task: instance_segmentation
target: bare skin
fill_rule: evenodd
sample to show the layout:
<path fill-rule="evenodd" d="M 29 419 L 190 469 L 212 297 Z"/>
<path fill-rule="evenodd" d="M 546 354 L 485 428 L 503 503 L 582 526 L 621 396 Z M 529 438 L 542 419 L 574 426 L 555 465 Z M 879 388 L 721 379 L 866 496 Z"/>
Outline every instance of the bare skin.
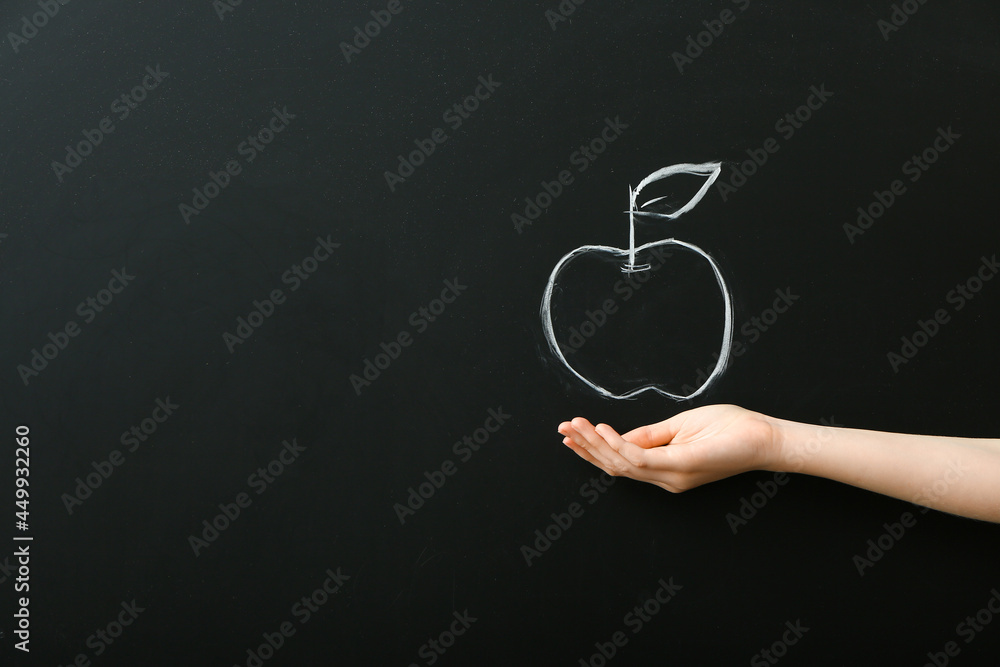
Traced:
<path fill-rule="evenodd" d="M 1000 440 L 912 435 L 804 424 L 767 416 L 732 405 L 709 405 L 680 413 L 664 421 L 640 427 L 621 435 L 605 423 L 595 426 L 581 416 L 558 426 L 563 442 L 577 454 L 610 475 L 630 477 L 677 493 L 748 471 L 796 472 L 822 477 L 964 517 L 1000 523 Z"/>

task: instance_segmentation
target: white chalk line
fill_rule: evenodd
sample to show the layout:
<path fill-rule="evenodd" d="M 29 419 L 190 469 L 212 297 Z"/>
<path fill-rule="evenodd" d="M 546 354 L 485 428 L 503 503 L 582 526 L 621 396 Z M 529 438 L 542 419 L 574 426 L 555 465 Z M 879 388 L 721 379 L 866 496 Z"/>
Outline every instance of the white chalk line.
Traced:
<path fill-rule="evenodd" d="M 732 347 L 733 323 L 732 298 L 719 266 L 712 257 L 698 246 L 672 238 L 645 244 L 636 248 L 634 238 L 634 215 L 643 215 L 661 219 L 675 219 L 694 208 L 698 204 L 721 173 L 721 162 L 699 164 L 684 163 L 663 168 L 644 178 L 635 189 L 630 188 L 630 245 L 628 250 L 608 246 L 592 245 L 578 247 L 561 258 L 551 273 L 545 289 L 540 310 L 545 338 L 551 351 L 571 373 L 589 387 L 601 395 L 613 399 L 631 399 L 649 390 L 678 401 L 693 399 L 706 391 L 727 368 Z M 556 340 L 551 313 L 551 301 L 558 276 L 574 258 L 587 253 L 608 253 L 615 257 L 629 256 L 623 271 L 634 272 L 647 269 L 648 265 L 636 266 L 635 261 L 636 254 L 664 245 L 677 245 L 691 250 L 706 259 L 712 268 L 724 298 L 724 311 L 725 325 L 718 360 L 707 380 L 693 392 L 687 395 L 675 394 L 650 383 L 618 395 L 585 377 L 570 364 Z M 685 206 L 670 214 L 666 214 L 636 210 L 636 199 L 642 188 L 649 184 L 675 174 L 687 174 L 709 176 L 696 194 Z M 646 202 L 641 206 L 647 206 L 665 198 L 661 197 Z"/>

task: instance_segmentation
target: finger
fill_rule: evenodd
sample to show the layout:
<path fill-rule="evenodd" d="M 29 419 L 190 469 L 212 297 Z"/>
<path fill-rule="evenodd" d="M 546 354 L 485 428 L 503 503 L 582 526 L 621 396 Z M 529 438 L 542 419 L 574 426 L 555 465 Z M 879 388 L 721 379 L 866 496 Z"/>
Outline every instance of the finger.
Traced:
<path fill-rule="evenodd" d="M 645 449 L 662 446 L 669 443 L 679 432 L 684 420 L 684 413 L 680 413 L 668 419 L 660 422 L 636 428 L 622 435 L 623 439 Z"/>
<path fill-rule="evenodd" d="M 584 459 L 598 467 L 604 469 L 603 464 L 590 454 L 584 446 L 586 442 L 580 434 L 575 430 L 570 422 L 562 422 L 558 428 L 558 432 L 564 436 L 563 443 Z"/>
<path fill-rule="evenodd" d="M 610 475 L 627 475 L 631 467 L 631 463 L 607 443 L 590 422 L 582 418 L 573 419 L 572 425 L 584 440 L 583 446 L 597 459 L 603 463 Z"/>
<path fill-rule="evenodd" d="M 602 464 L 598 461 L 588 452 L 574 441 L 572 437 L 566 437 L 563 441 L 564 444 L 576 453 L 580 457 L 607 473 L 607 471 Z"/>
<path fill-rule="evenodd" d="M 602 447 L 609 449 L 594 429 L 592 424 L 587 420 L 579 417 L 572 420 L 571 425 L 573 432 L 573 438 L 574 442 L 588 453 L 593 458 L 598 461 L 601 467 L 606 470 L 613 470 L 614 468 Z"/>
<path fill-rule="evenodd" d="M 683 480 L 682 474 L 677 465 L 675 454 L 684 448 L 661 447 L 652 452 L 626 440 L 606 424 L 601 424 L 596 427 L 597 432 L 631 464 L 631 468 L 627 474 L 634 479 L 653 484 L 672 493 L 679 493 L 684 490 L 682 486 Z"/>
<path fill-rule="evenodd" d="M 569 441 L 568 446 L 584 459 L 588 461 L 607 472 L 607 463 L 591 451 L 591 446 L 587 439 L 569 422 L 560 425 L 560 433 L 564 433 Z"/>
<path fill-rule="evenodd" d="M 649 452 L 645 449 L 625 439 L 620 435 L 610 426 L 606 424 L 599 424 L 594 430 L 607 442 L 609 446 L 617 452 L 635 468 L 646 468 L 649 462 Z"/>
<path fill-rule="evenodd" d="M 671 493 L 680 493 L 683 489 L 673 484 L 673 477 L 669 470 L 663 470 L 658 464 L 657 469 L 659 474 L 654 476 L 648 473 L 644 475 L 639 471 L 648 466 L 650 456 L 645 449 L 627 441 L 608 425 L 600 424 L 595 428 L 595 432 L 603 438 L 610 447 L 628 451 L 634 458 L 630 461 L 636 468 L 633 478 L 653 484 Z M 564 438 L 564 444 L 572 448 L 580 456 L 589 461 L 609 475 L 622 474 L 613 472 L 600 462 L 595 459 L 585 448 L 575 442 L 574 438 L 583 441 L 582 437 L 569 422 L 564 422 L 560 427 L 560 432 L 566 431 L 571 436 Z M 663 450 L 658 458 L 670 450 Z"/>

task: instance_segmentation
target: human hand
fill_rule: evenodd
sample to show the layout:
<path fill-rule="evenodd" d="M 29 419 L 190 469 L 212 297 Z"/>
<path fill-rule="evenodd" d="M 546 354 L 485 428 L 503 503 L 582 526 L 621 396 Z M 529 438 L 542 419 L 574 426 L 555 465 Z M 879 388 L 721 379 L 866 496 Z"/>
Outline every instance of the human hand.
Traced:
<path fill-rule="evenodd" d="M 558 430 L 565 437 L 563 442 L 580 456 L 613 476 L 624 476 L 655 484 L 671 492 L 676 493 L 747 471 L 774 468 L 778 454 L 777 432 L 769 417 L 732 405 L 710 405 L 682 412 L 664 421 L 638 428 L 621 435 L 606 424 L 592 425 L 588 420 L 579 417 L 559 425 Z"/>

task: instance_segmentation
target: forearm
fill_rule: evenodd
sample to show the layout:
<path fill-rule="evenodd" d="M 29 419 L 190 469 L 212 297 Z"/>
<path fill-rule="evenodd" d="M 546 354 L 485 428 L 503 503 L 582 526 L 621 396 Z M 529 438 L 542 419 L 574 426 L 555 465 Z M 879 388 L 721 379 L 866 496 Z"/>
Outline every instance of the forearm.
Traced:
<path fill-rule="evenodd" d="M 1000 522 L 1000 440 L 910 435 L 804 424 L 773 418 L 775 456 L 768 468 L 776 471 L 797 472 L 829 479 L 947 512 L 986 521 Z"/>

